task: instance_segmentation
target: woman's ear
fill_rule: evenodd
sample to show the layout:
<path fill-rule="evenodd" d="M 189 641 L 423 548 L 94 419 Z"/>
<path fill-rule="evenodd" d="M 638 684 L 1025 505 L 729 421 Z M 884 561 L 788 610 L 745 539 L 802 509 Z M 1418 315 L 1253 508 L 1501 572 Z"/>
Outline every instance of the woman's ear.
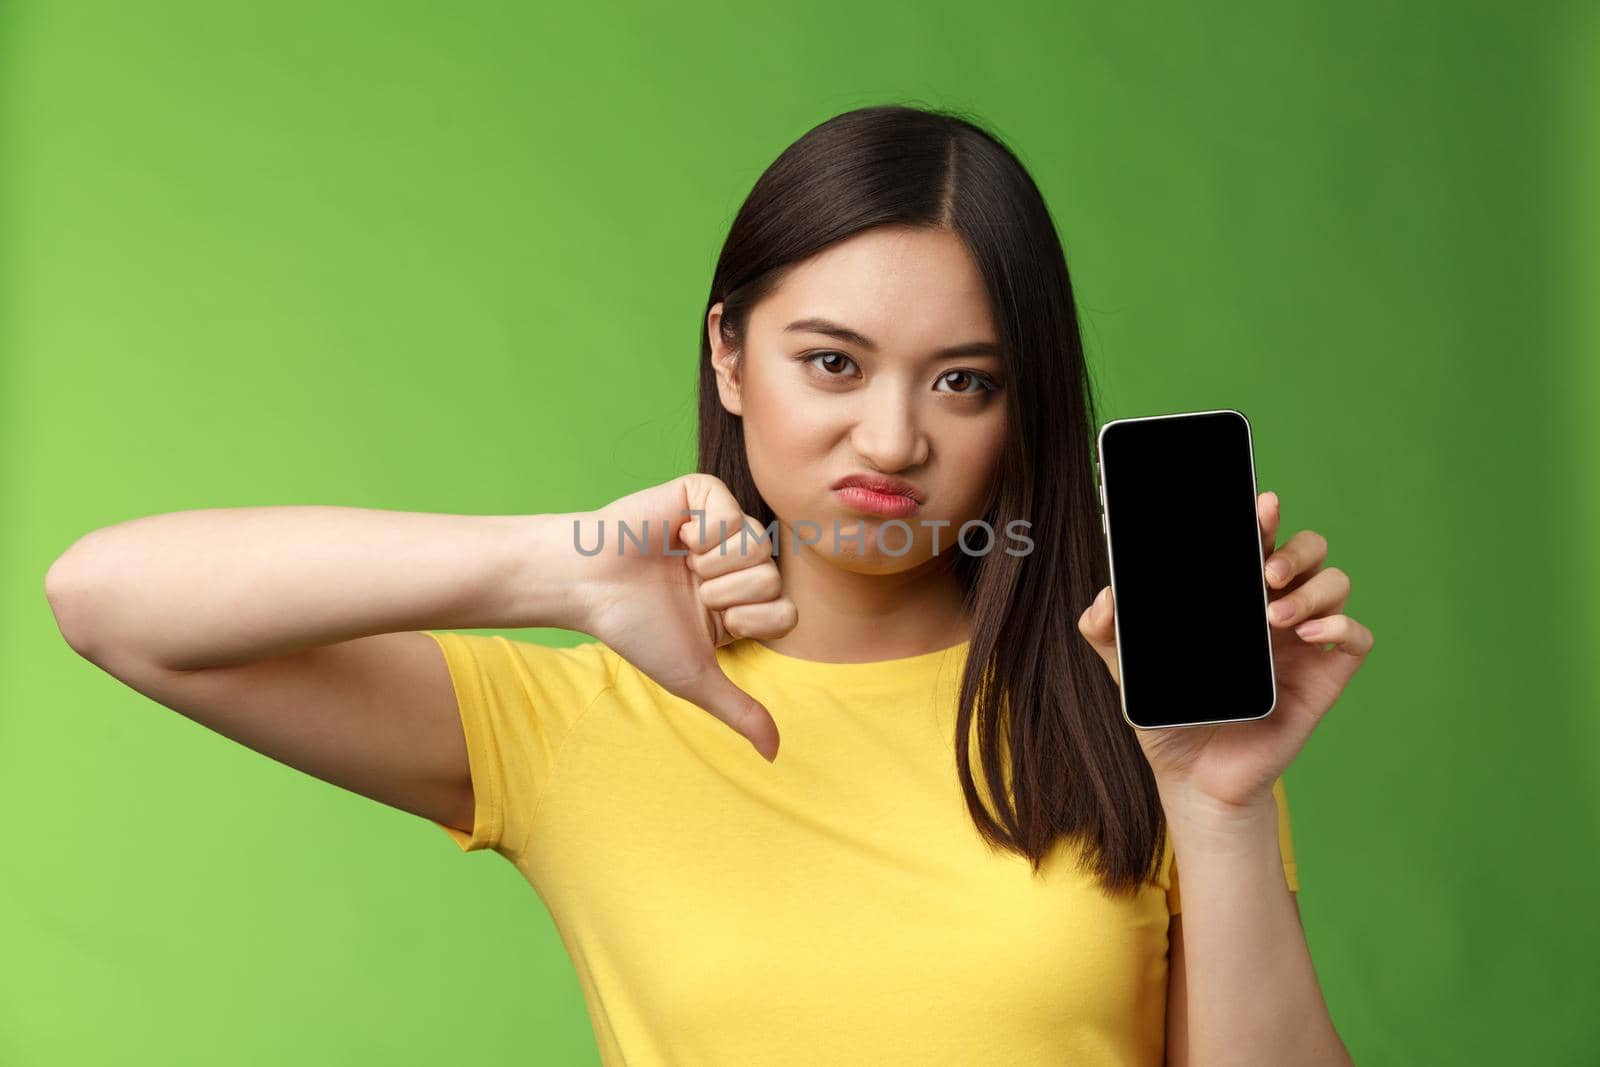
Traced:
<path fill-rule="evenodd" d="M 716 375 L 718 394 L 724 408 L 732 414 L 742 416 L 742 402 L 738 372 L 738 354 L 729 347 L 722 338 L 720 329 L 723 304 L 719 301 L 709 310 L 707 324 L 713 369 Z"/>

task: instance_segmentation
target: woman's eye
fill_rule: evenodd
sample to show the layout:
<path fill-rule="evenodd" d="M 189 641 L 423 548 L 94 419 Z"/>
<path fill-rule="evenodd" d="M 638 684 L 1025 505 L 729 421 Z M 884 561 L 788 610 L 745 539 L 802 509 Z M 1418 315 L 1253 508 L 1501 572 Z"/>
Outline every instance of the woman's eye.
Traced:
<path fill-rule="evenodd" d="M 951 383 L 957 386 L 951 391 L 966 395 L 977 395 L 984 392 L 992 391 L 997 387 L 992 381 L 983 376 L 970 371 L 958 370 L 947 372 L 940 377 L 940 383 Z M 965 388 L 969 383 L 976 384 L 978 389 Z"/>
<path fill-rule="evenodd" d="M 807 361 L 821 368 L 830 376 L 839 376 L 838 371 L 843 369 L 843 365 L 851 363 L 850 358 L 838 352 L 825 352 L 815 354 L 807 358 Z M 833 362 L 826 365 L 817 363 L 818 360 L 828 360 Z"/>
<path fill-rule="evenodd" d="M 976 396 L 997 390 L 999 386 L 988 375 L 968 370 L 946 371 L 938 380 L 939 385 L 951 384 L 954 388 L 941 390 L 959 395 Z M 801 356 L 802 361 L 817 368 L 825 377 L 843 378 L 855 362 L 848 356 L 836 351 L 824 351 Z"/>

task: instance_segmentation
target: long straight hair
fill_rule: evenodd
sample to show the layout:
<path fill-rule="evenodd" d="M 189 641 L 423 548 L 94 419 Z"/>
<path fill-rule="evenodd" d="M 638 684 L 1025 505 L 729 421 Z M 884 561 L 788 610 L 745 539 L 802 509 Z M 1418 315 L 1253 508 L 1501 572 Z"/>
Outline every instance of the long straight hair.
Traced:
<path fill-rule="evenodd" d="M 881 105 L 849 111 L 817 125 L 788 147 L 760 176 L 730 226 L 700 319 L 699 470 L 726 482 L 745 512 L 767 527 L 776 520 L 750 474 L 741 419 L 719 403 L 705 323 L 711 306 L 722 301 L 721 333 L 734 352 L 742 352 L 751 311 L 799 261 L 863 230 L 886 225 L 938 228 L 958 234 L 982 274 L 1003 351 L 1009 424 L 996 488 L 984 518 L 992 531 L 1024 519 L 1035 547 L 1027 554 L 960 552 L 955 564 L 973 626 L 953 743 L 960 780 L 974 824 L 989 846 L 1026 856 L 1035 875 L 1058 840 L 1071 837 L 1084 846 L 1079 862 L 1109 893 L 1134 893 L 1158 872 L 1167 830 L 1152 771 L 1121 711 L 1114 680 L 1077 629 L 1076 619 L 1109 578 L 1092 469 L 1092 439 L 1098 422 L 1064 253 L 1042 194 L 1013 152 L 971 118 L 953 110 Z M 973 771 L 971 747 L 975 739 L 984 793 Z"/>

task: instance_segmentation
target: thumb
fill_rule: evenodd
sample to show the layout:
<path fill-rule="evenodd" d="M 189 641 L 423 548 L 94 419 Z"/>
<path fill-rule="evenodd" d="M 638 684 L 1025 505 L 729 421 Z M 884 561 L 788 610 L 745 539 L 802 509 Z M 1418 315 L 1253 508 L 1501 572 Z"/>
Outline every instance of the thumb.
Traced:
<path fill-rule="evenodd" d="M 697 677 L 679 689 L 678 694 L 724 722 L 748 740 L 769 763 L 775 761 L 779 745 L 779 736 L 775 721 L 764 706 L 735 685 L 714 661 L 705 667 Z"/>
<path fill-rule="evenodd" d="M 1106 664 L 1113 677 L 1119 684 L 1113 598 L 1110 587 L 1102 587 L 1096 598 L 1078 619 L 1078 629 Z"/>

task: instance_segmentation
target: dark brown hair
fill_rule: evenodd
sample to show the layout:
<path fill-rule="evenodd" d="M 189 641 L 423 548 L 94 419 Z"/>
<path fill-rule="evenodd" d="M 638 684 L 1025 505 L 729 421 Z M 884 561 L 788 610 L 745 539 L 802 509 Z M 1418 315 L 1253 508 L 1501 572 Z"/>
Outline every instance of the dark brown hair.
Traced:
<path fill-rule="evenodd" d="M 747 514 L 769 527 L 776 518 L 755 487 L 747 460 L 742 421 L 719 403 L 705 322 L 711 306 L 722 301 L 721 331 L 734 351 L 741 349 L 751 311 L 799 261 L 868 228 L 886 225 L 941 228 L 960 236 L 984 279 L 1003 352 L 1009 422 L 996 491 L 984 518 L 995 531 L 1024 518 L 1034 549 L 1026 554 L 959 552 L 956 564 L 973 624 L 954 741 L 960 779 L 974 823 L 990 846 L 1026 855 L 1035 874 L 1057 839 L 1074 836 L 1085 846 L 1081 862 L 1109 892 L 1133 893 L 1159 869 L 1166 827 L 1152 771 L 1121 711 L 1115 683 L 1075 622 L 1108 577 L 1092 467 L 1092 439 L 1098 422 L 1064 253 L 1042 195 L 1014 153 L 974 120 L 953 110 L 882 104 L 851 111 L 822 122 L 785 149 L 758 179 L 730 226 L 700 318 L 699 470 L 725 481 Z M 985 794 L 974 777 L 971 752 L 974 725 Z M 996 813 L 986 809 L 996 781 L 1004 785 Z"/>

